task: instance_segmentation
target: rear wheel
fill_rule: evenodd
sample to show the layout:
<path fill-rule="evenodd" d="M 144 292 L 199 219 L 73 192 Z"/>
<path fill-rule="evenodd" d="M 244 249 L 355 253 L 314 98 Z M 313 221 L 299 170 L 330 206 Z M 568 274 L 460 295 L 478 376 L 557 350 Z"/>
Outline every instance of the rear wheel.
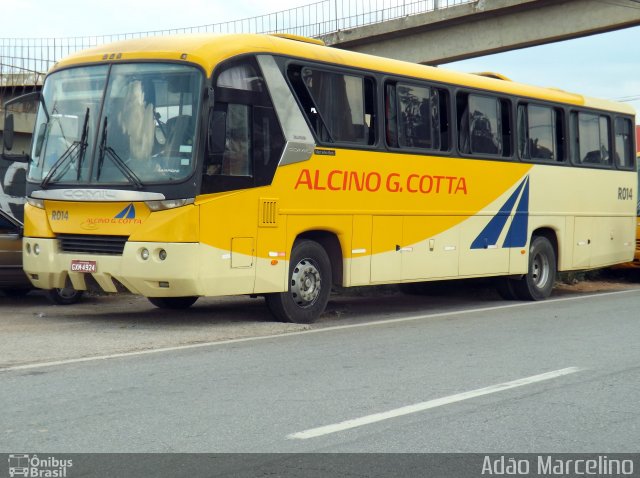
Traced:
<path fill-rule="evenodd" d="M 156 297 L 158 298 L 149 297 L 148 300 L 155 306 L 159 308 L 166 309 L 184 309 L 188 308 L 196 302 L 198 298 L 197 296 L 187 296 L 185 297 Z"/>
<path fill-rule="evenodd" d="M 276 318 L 284 322 L 305 323 L 312 323 L 321 315 L 327 305 L 331 289 L 331 264 L 325 249 L 319 244 L 310 240 L 300 240 L 295 243 L 291 255 L 289 275 L 289 287 L 287 292 L 270 294 L 266 294 L 266 302 L 269 309 Z"/>
<path fill-rule="evenodd" d="M 512 281 L 513 290 L 519 299 L 524 300 L 541 300 L 546 299 L 550 295 L 554 285 L 556 277 L 557 269 L 556 255 L 555 250 L 549 239 L 543 236 L 536 236 L 531 240 L 529 255 L 529 265 L 527 274 L 521 279 Z"/>

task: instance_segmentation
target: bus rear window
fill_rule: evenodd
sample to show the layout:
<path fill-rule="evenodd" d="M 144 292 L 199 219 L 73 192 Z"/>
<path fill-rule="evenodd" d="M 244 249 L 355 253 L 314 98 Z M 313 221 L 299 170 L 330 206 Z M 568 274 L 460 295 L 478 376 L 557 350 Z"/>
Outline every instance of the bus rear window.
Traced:
<path fill-rule="evenodd" d="M 621 169 L 633 169 L 635 156 L 633 152 L 633 138 L 632 133 L 633 129 L 631 120 L 626 118 L 616 117 L 615 122 L 615 153 L 616 165 Z"/>

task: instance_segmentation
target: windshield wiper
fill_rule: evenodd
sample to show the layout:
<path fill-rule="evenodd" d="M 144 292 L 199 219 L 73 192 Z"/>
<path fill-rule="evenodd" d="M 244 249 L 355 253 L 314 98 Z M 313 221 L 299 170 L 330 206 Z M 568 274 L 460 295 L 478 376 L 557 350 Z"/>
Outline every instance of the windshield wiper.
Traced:
<path fill-rule="evenodd" d="M 80 180 L 81 171 L 80 167 L 87 148 L 88 124 L 90 109 L 87 108 L 85 115 L 82 134 L 80 140 L 72 143 L 55 162 L 41 183 L 41 188 L 46 189 L 52 180 L 57 171 L 63 166 L 65 166 L 61 174 L 57 175 L 60 177 L 64 176 L 69 169 L 73 161 L 77 159 L 77 180 Z"/>
<path fill-rule="evenodd" d="M 85 154 L 88 145 L 87 141 L 88 131 L 88 123 L 90 110 L 88 107 L 84 119 L 83 129 L 80 141 L 80 149 L 77 164 L 77 175 L 76 180 L 79 181 L 81 174 L 81 169 Z"/>
<path fill-rule="evenodd" d="M 96 180 L 99 180 L 100 177 L 105 156 L 109 156 L 118 169 L 120 170 L 124 177 L 138 189 L 143 189 L 144 185 L 138 176 L 134 172 L 115 151 L 112 147 L 106 145 L 107 137 L 107 117 L 105 116 L 101 137 L 97 170 Z"/>

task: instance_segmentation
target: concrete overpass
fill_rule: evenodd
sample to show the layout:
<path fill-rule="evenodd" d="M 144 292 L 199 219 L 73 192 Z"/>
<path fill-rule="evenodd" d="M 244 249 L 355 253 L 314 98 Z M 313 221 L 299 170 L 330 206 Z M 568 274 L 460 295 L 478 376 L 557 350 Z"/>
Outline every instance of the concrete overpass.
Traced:
<path fill-rule="evenodd" d="M 434 65 L 575 38 L 640 25 L 640 2 L 633 0 L 479 0 L 471 3 L 467 3 L 387 21 L 333 32 L 320 36 L 328 45 L 340 48 L 417 63 Z"/>

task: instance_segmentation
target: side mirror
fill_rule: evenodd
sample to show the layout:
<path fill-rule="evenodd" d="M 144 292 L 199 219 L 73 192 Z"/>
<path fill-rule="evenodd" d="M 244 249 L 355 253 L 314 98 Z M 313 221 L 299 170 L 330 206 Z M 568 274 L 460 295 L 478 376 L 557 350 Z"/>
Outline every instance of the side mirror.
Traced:
<path fill-rule="evenodd" d="M 3 139 L 3 145 L 5 150 L 10 151 L 12 150 L 14 142 L 14 117 L 12 113 L 7 114 L 4 120 Z"/>
<path fill-rule="evenodd" d="M 207 142 L 209 154 L 219 154 L 223 153 L 225 149 L 226 131 L 226 125 L 227 115 L 226 111 L 212 109 L 209 114 Z"/>

